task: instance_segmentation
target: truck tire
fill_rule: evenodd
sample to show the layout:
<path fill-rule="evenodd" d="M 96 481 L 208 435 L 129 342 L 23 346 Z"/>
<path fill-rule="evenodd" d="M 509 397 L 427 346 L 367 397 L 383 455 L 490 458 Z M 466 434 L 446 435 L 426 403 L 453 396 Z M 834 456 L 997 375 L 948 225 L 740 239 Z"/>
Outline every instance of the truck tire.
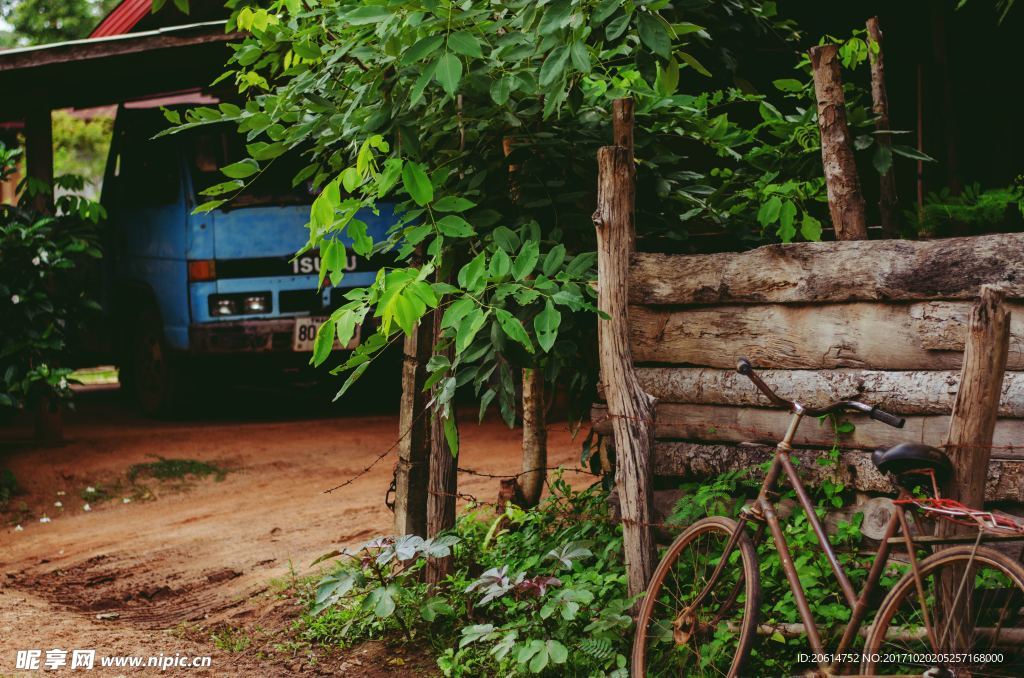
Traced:
<path fill-rule="evenodd" d="M 132 324 L 128 350 L 129 376 L 127 383 L 134 398 L 145 413 L 151 416 L 164 417 L 177 413 L 182 403 L 182 390 L 184 385 L 183 360 L 170 351 L 164 338 L 162 321 L 157 311 L 151 308 L 138 314 Z"/>

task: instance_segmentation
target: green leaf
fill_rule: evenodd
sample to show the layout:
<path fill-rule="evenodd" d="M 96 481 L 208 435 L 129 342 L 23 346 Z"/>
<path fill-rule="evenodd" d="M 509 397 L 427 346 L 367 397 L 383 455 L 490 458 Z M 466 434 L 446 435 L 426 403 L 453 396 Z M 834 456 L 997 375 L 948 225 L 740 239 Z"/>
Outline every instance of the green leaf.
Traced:
<path fill-rule="evenodd" d="M 542 36 L 546 36 L 568 25 L 572 11 L 572 5 L 570 0 L 557 0 L 548 7 L 539 25 L 538 30 Z"/>
<path fill-rule="evenodd" d="M 606 38 L 610 40 L 614 40 L 620 37 L 625 32 L 629 25 L 630 16 L 628 13 L 624 13 L 608 23 L 605 29 Z"/>
<path fill-rule="evenodd" d="M 451 33 L 448 37 L 448 46 L 457 53 L 472 57 L 482 58 L 482 53 L 480 43 L 475 36 L 466 31 L 459 31 Z"/>
<path fill-rule="evenodd" d="M 402 179 L 404 188 L 418 205 L 424 206 L 431 202 L 434 196 L 433 187 L 421 164 L 413 162 L 406 162 L 402 169 Z"/>
<path fill-rule="evenodd" d="M 227 201 L 223 199 L 208 201 L 199 205 L 193 209 L 192 214 L 196 215 L 206 213 L 218 208 Z"/>
<path fill-rule="evenodd" d="M 656 84 L 658 92 L 664 96 L 672 96 L 677 91 L 679 80 L 679 64 L 673 59 L 669 59 L 666 63 L 663 69 L 660 69 Z"/>
<path fill-rule="evenodd" d="M 563 644 L 556 640 L 550 639 L 546 641 L 547 651 L 552 663 L 557 664 L 562 664 L 566 662 L 568 658 L 568 650 Z"/>
<path fill-rule="evenodd" d="M 459 322 L 456 332 L 456 353 L 460 354 L 467 349 L 475 337 L 486 321 L 487 315 L 478 306 L 464 316 Z"/>
<path fill-rule="evenodd" d="M 616 11 L 622 4 L 621 0 L 602 0 L 594 10 L 591 16 L 591 21 L 594 25 L 598 25 L 604 21 Z"/>
<path fill-rule="evenodd" d="M 821 241 L 822 226 L 819 220 L 811 215 L 805 212 L 802 219 L 801 228 L 801 234 L 804 239 L 808 241 Z"/>
<path fill-rule="evenodd" d="M 245 184 L 243 180 L 236 179 L 216 184 L 201 191 L 201 195 L 208 196 L 215 196 L 220 195 L 241 189 Z"/>
<path fill-rule="evenodd" d="M 497 249 L 490 261 L 489 267 L 490 279 L 499 280 L 508 275 L 511 270 L 512 262 L 508 254 L 502 249 Z"/>
<path fill-rule="evenodd" d="M 430 63 L 420 74 L 413 86 L 410 92 L 410 106 L 415 106 L 420 100 L 426 88 L 434 77 L 437 66 L 437 61 Z"/>
<path fill-rule="evenodd" d="M 259 164 L 252 158 L 246 158 L 246 159 L 233 163 L 221 168 L 222 173 L 232 179 L 245 179 L 255 174 L 260 168 Z"/>
<path fill-rule="evenodd" d="M 891 147 L 893 153 L 912 159 L 930 162 L 934 162 L 934 158 L 912 147 L 904 145 L 894 145 Z"/>
<path fill-rule="evenodd" d="M 773 86 L 777 89 L 784 92 L 799 92 L 803 90 L 805 86 L 804 82 L 794 79 L 777 79 L 772 82 Z"/>
<path fill-rule="evenodd" d="M 648 12 L 640 12 L 637 16 L 637 27 L 640 38 L 643 44 L 656 54 L 666 58 L 670 57 L 671 47 L 671 38 L 663 21 L 655 14 Z"/>
<path fill-rule="evenodd" d="M 678 55 L 680 59 L 700 74 L 706 77 L 711 77 L 711 72 L 690 53 L 679 51 Z"/>
<path fill-rule="evenodd" d="M 477 292 L 481 290 L 486 280 L 485 272 L 486 270 L 486 254 L 482 252 L 461 268 L 459 272 L 457 278 L 459 285 L 463 288 L 471 292 Z"/>
<path fill-rule="evenodd" d="M 463 212 L 476 206 L 475 202 L 456 196 L 444 196 L 436 201 L 432 207 L 435 210 L 441 212 Z"/>
<path fill-rule="evenodd" d="M 765 202 L 760 207 L 757 217 L 759 224 L 764 227 L 773 223 L 778 219 L 782 204 L 781 200 L 778 195 L 774 195 Z"/>
<path fill-rule="evenodd" d="M 445 53 L 439 59 L 436 66 L 435 77 L 444 89 L 449 95 L 453 95 L 457 90 L 462 74 L 462 64 L 459 58 L 451 53 Z"/>
<path fill-rule="evenodd" d="M 437 227 L 442 234 L 451 237 L 469 237 L 475 235 L 475 231 L 469 223 L 460 216 L 450 214 L 445 216 L 436 222 Z"/>
<path fill-rule="evenodd" d="M 562 76 L 570 55 L 568 46 L 564 45 L 560 45 L 551 51 L 541 67 L 539 77 L 539 83 L 541 87 L 546 87 Z"/>
<path fill-rule="evenodd" d="M 512 271 L 514 279 L 518 281 L 523 280 L 532 274 L 539 258 L 539 243 L 534 240 L 528 240 L 523 245 L 520 252 L 515 259 L 513 264 Z"/>
<path fill-rule="evenodd" d="M 391 16 L 391 12 L 387 7 L 376 5 L 365 5 L 357 8 L 345 15 L 345 20 L 352 25 L 362 25 L 376 23 Z"/>
<path fill-rule="evenodd" d="M 499 324 L 504 332 L 508 337 L 524 346 L 528 352 L 534 353 L 534 348 L 525 329 L 520 320 L 509 312 L 503 309 L 497 309 L 496 314 Z"/>
<path fill-rule="evenodd" d="M 292 43 L 292 49 L 295 54 L 301 58 L 313 60 L 320 58 L 323 55 L 319 45 L 309 40 L 305 40 L 300 42 Z"/>
<path fill-rule="evenodd" d="M 340 314 L 336 319 L 336 333 L 339 344 L 343 347 L 348 346 L 354 336 L 357 323 L 356 313 L 348 308 Z"/>
<path fill-rule="evenodd" d="M 425 621 L 432 622 L 439 616 L 450 616 L 454 614 L 454 609 L 446 601 L 442 596 L 436 596 L 429 599 L 420 609 L 421 616 Z"/>
<path fill-rule="evenodd" d="M 326 360 L 330 353 L 333 346 L 335 334 L 335 323 L 333 319 L 329 319 L 318 328 L 314 343 L 314 348 L 310 363 L 315 366 L 319 366 Z"/>
<path fill-rule="evenodd" d="M 554 275 L 562 264 L 566 255 L 566 249 L 564 244 L 558 244 L 549 251 L 544 260 L 542 267 L 543 274 L 549 277 Z"/>
<path fill-rule="evenodd" d="M 784 200 L 779 213 L 779 225 L 777 232 L 782 242 L 786 243 L 791 242 L 796 234 L 796 229 L 794 226 L 794 220 L 797 210 L 796 206 L 791 200 Z"/>
<path fill-rule="evenodd" d="M 546 668 L 549 662 L 549 658 L 547 646 L 543 644 L 530 661 L 529 668 L 532 673 L 540 673 Z"/>
<path fill-rule="evenodd" d="M 431 35 L 423 38 L 419 40 L 403 54 L 401 61 L 402 65 L 407 65 L 422 59 L 436 51 L 442 44 L 444 40 L 444 35 Z"/>
<path fill-rule="evenodd" d="M 888 173 L 892 165 L 893 155 L 891 147 L 886 144 L 877 144 L 874 152 L 872 155 L 872 164 L 876 170 L 880 175 L 884 175 Z"/>
<path fill-rule="evenodd" d="M 546 352 L 550 351 L 556 340 L 561 318 L 561 314 L 554 306 L 551 300 L 548 299 L 543 310 L 534 318 L 534 327 L 538 343 L 542 349 Z"/>
<path fill-rule="evenodd" d="M 490 94 L 492 99 L 497 105 L 502 106 L 508 101 L 515 82 L 515 78 L 507 73 L 498 78 L 493 80 L 490 89 Z"/>
<path fill-rule="evenodd" d="M 580 73 L 589 74 L 592 69 L 590 54 L 585 42 L 581 41 L 576 41 L 571 44 L 570 49 L 570 55 L 574 66 Z"/>

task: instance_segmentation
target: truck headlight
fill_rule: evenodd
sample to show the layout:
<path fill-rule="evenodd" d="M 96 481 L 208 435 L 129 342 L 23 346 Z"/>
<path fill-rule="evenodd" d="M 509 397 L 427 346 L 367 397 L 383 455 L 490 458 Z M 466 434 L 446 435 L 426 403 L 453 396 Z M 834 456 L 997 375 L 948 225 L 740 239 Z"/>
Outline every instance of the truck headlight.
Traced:
<path fill-rule="evenodd" d="M 218 294 L 210 295 L 208 300 L 210 316 L 219 317 L 235 315 L 248 315 L 269 313 L 272 309 L 272 300 L 270 292 L 259 292 L 255 293 L 227 294 Z"/>

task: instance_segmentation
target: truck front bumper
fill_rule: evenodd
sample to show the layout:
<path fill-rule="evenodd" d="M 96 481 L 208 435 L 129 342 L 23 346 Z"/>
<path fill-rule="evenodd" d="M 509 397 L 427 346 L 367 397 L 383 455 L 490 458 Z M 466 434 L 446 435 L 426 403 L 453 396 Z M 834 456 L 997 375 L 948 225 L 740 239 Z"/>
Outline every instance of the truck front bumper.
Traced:
<path fill-rule="evenodd" d="M 273 318 L 198 324 L 191 325 L 189 329 L 190 343 L 189 352 L 196 354 L 278 353 L 291 353 L 295 318 Z"/>

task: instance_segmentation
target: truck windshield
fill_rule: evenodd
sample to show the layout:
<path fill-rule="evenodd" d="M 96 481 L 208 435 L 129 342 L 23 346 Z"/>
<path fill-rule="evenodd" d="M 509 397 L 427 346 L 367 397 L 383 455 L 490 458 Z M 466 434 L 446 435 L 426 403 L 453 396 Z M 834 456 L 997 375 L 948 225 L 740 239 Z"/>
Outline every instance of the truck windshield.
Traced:
<path fill-rule="evenodd" d="M 226 208 L 260 205 L 305 204 L 311 203 L 313 198 L 307 181 L 292 187 L 292 179 L 306 164 L 298 152 L 292 151 L 264 164 L 264 169 L 243 192 L 226 204 Z M 196 194 L 209 187 L 228 180 L 220 171 L 222 167 L 247 157 L 242 141 L 242 137 L 233 130 L 210 128 L 187 134 L 186 152 Z M 197 198 L 202 202 L 205 198 L 201 195 Z"/>

